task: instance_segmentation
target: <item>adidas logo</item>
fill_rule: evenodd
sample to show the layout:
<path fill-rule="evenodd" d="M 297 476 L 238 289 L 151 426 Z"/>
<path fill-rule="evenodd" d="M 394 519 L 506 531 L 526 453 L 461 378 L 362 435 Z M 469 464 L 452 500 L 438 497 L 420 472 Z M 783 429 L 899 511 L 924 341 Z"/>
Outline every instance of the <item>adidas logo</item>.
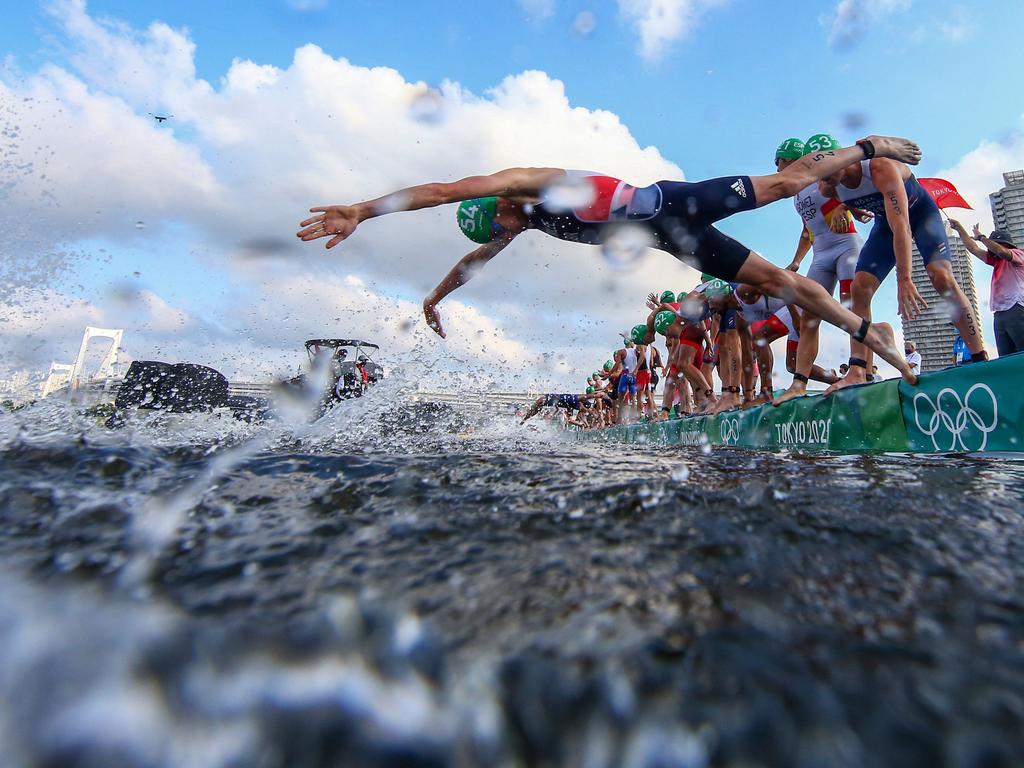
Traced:
<path fill-rule="evenodd" d="M 737 179 L 731 186 L 732 189 L 743 198 L 747 198 L 747 194 L 742 179 Z"/>

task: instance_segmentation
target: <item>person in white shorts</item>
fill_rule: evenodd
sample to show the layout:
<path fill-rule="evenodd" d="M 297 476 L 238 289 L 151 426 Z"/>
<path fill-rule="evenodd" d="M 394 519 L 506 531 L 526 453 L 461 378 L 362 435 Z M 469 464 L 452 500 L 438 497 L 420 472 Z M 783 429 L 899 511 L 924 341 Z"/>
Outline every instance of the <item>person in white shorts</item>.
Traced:
<path fill-rule="evenodd" d="M 846 306 L 850 305 L 851 291 L 857 263 L 863 241 L 856 231 L 852 212 L 836 198 L 823 195 L 817 183 L 810 185 L 794 197 L 794 205 L 803 222 L 803 228 L 794 259 L 786 269 L 797 272 L 807 251 L 813 248 L 812 261 L 806 276 L 821 285 L 831 296 L 838 282 L 841 302 Z M 773 401 L 777 405 L 793 398 L 805 395 L 809 378 L 824 380 L 814 374 L 814 365 L 819 349 L 820 318 L 804 311 L 801 318 L 799 333 L 800 342 L 794 366 L 789 368 L 794 374 L 793 382 L 787 390 Z M 804 143 L 789 139 L 780 146 L 776 153 L 777 168 L 784 168 L 798 158 L 794 157 L 798 151 L 803 154 L 831 149 L 841 145 L 829 134 L 815 134 Z M 870 214 L 858 212 L 858 219 L 870 220 Z M 832 376 L 826 376 L 825 383 L 831 383 Z"/>

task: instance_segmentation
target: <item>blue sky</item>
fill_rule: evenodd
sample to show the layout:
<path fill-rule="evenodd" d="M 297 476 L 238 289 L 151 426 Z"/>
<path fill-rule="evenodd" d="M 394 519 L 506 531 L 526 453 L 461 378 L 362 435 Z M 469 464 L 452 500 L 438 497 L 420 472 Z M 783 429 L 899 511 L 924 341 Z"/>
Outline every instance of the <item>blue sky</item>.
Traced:
<path fill-rule="evenodd" d="M 968 4 L 954 0 L 831 0 L 767 3 L 756 0 L 528 0 L 484 4 L 350 0 L 267 0 L 263 2 L 136 2 L 40 3 L 27 0 L 6 8 L 0 34 L 6 82 L 14 91 L 53 66 L 80 80 L 90 97 L 117 99 L 135 114 L 184 111 L 173 99 L 201 80 L 224 97 L 224 79 L 237 59 L 288 71 L 301 47 L 312 42 L 330 56 L 360 68 L 391 67 L 407 82 L 439 87 L 446 81 L 487 100 L 506 77 L 535 69 L 564 84 L 565 111 L 612 112 L 626 129 L 623 153 L 650 146 L 692 180 L 736 173 L 770 172 L 773 148 L 783 138 L 829 130 L 846 142 L 872 132 L 911 136 L 925 149 L 920 176 L 961 169 L 963 178 L 952 178 L 980 211 L 962 213 L 968 222 L 989 220 L 986 192 L 996 189 L 995 165 L 1020 158 L 1023 69 L 986 54 L 993 30 L 1024 30 L 1024 2 L 1004 0 Z M 119 203 L 119 223 L 75 237 L 73 226 L 59 242 L 82 254 L 54 284 L 61 294 L 87 300 L 106 318 L 111 287 L 133 279 L 188 316 L 183 332 L 199 347 L 218 335 L 247 334 L 250 326 L 233 322 L 240 304 L 266 302 L 267 285 L 253 273 L 277 274 L 282 265 L 251 259 L 240 267 L 203 213 L 166 203 L 134 213 L 130 201 Z M 97 74 L 86 65 L 107 55 L 89 34 L 62 18 L 82 13 L 127 46 L 143 42 L 152 23 L 160 21 L 194 46 L 195 77 L 180 88 L 139 90 L 136 70 Z M 529 283 L 515 302 L 494 287 L 518 272 L 503 264 L 464 289 L 458 297 L 527 349 L 552 335 L 515 322 L 552 308 L 528 301 Z M 798 218 L 787 202 L 730 219 L 722 228 L 781 265 L 787 264 L 799 232 Z M 201 108 L 161 128 L 181 152 L 195 154 L 227 196 L 244 193 L 233 184 L 244 155 L 230 156 L 230 142 L 205 140 Z M 399 253 L 391 270 L 378 259 L 348 271 L 337 262 L 315 262 L 338 280 L 355 279 L 378 294 L 415 304 L 431 281 L 407 276 Z M 337 200 L 298 193 L 283 198 L 291 222 L 312 202 L 343 202 L 387 190 L 337 183 Z M 416 144 L 407 131 L 397 136 L 387 180 L 402 178 L 401 159 L 419 168 Z M 675 35 L 670 20 L 648 26 L 646 39 L 636 20 L 658 4 L 690 12 Z M 297 137 L 268 131 L 258 153 L 261 161 L 281 151 L 300 158 Z M 572 323 L 585 316 L 591 330 L 601 329 L 601 314 L 570 304 L 562 308 Z M 323 93 L 324 111 L 360 103 L 360 93 Z M 457 238 L 428 270 L 438 278 L 460 254 Z M 537 121 L 515 127 L 540 143 L 557 124 Z M 628 320 L 629 308 L 611 307 L 604 338 Z M 876 314 L 893 320 L 891 286 L 877 298 Z M 984 173 L 969 174 L 963 158 L 987 151 Z M 460 175 L 465 167 L 455 162 L 425 167 L 443 177 Z M 293 185 L 276 169 L 266 182 L 303 189 L 298 173 Z M 271 342 L 265 328 L 250 334 L 264 353 Z M 409 227 L 443 227 L 436 218 L 421 216 Z M 594 273 L 590 281 L 621 283 L 626 277 Z M 480 163 L 505 159 L 495 150 L 479 153 Z M 293 116 L 297 126 L 310 118 L 309 106 Z M 473 141 L 450 125 L 453 141 Z M 144 218 L 147 227 L 136 230 L 124 223 Z M 977 268 L 976 280 L 987 284 L 987 268 Z M 337 150 L 359 156 L 350 142 Z M 550 371 L 555 378 L 567 375 L 565 366 Z M 114 312 L 110 321 L 132 321 Z"/>

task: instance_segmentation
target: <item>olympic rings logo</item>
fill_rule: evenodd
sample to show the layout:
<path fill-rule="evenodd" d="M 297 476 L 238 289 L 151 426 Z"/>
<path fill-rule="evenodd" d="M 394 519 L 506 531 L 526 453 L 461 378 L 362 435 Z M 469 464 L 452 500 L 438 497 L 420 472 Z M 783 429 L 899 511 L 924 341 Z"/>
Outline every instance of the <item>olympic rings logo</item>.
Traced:
<path fill-rule="evenodd" d="M 738 419 L 734 419 L 724 418 L 720 425 L 721 437 L 723 444 L 737 444 L 740 436 L 740 427 Z"/>
<path fill-rule="evenodd" d="M 937 395 L 934 402 L 924 393 L 914 395 L 915 422 L 919 430 L 932 439 L 935 450 L 957 450 L 958 445 L 962 451 L 983 451 L 986 447 L 988 435 L 994 431 L 998 424 L 998 402 L 993 392 L 985 383 L 975 383 L 966 393 L 962 400 L 957 392 L 950 388 L 944 388 Z M 981 435 L 980 446 L 968 447 L 968 439 L 977 433 Z M 991 420 L 982 417 L 991 410 Z M 982 393 L 992 402 L 989 408 Z M 948 434 L 949 440 L 948 447 L 944 442 Z M 926 425 L 922 425 L 922 416 L 925 416 Z M 971 439 L 972 446 L 976 440 Z"/>

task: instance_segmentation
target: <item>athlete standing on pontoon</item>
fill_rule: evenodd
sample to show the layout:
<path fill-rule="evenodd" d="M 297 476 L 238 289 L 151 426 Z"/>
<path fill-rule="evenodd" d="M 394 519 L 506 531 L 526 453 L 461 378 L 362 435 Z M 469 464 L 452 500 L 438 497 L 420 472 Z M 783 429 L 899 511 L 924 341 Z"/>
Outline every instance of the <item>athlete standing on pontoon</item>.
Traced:
<path fill-rule="evenodd" d="M 803 226 L 795 255 L 787 269 L 797 272 L 808 250 L 813 249 L 812 261 L 807 273 L 808 278 L 819 283 L 831 296 L 838 282 L 841 303 L 848 308 L 851 304 L 851 292 L 862 241 L 856 230 L 851 211 L 836 198 L 823 195 L 816 182 L 794 196 L 794 205 L 801 218 Z M 772 401 L 775 405 L 806 394 L 808 380 L 813 377 L 821 381 L 820 370 L 814 364 L 819 351 L 820 319 L 808 311 L 800 316 L 799 341 L 796 351 L 794 377 L 789 388 Z M 775 158 L 776 167 L 782 169 L 809 152 L 833 149 L 842 146 L 830 134 L 815 134 L 805 142 L 789 138 L 777 148 Z M 862 221 L 871 221 L 869 213 L 857 212 Z"/>
<path fill-rule="evenodd" d="M 424 303 L 424 312 L 432 329 L 444 336 L 436 303 L 467 281 L 472 267 L 494 257 L 525 229 L 539 229 L 562 240 L 601 245 L 619 224 L 641 224 L 655 239 L 655 246 L 721 278 L 749 283 L 772 296 L 781 296 L 848 332 L 897 368 L 910 382 L 916 381 L 895 343 L 891 326 L 860 319 L 834 301 L 817 284 L 773 265 L 712 226 L 715 222 L 741 211 L 750 210 L 796 194 L 813 182 L 833 174 L 852 163 L 876 157 L 890 157 L 917 164 L 922 154 L 915 144 L 905 139 L 871 136 L 852 147 L 809 154 L 782 171 L 768 176 L 731 176 L 696 183 L 663 181 L 639 189 L 609 176 L 551 168 L 511 168 L 491 175 L 470 177 L 451 183 L 427 183 L 355 205 L 323 206 L 310 209 L 315 215 L 303 221 L 298 236 L 305 241 L 326 237 L 328 249 L 348 238 L 361 222 L 399 209 L 414 210 L 461 201 L 457 218 L 464 233 L 482 245 L 459 261 Z M 555 208 L 547 190 L 580 179 L 591 189 L 591 203 L 568 210 Z"/>
<path fill-rule="evenodd" d="M 970 349 L 972 362 L 988 360 L 982 339 L 969 304 L 952 271 L 949 245 L 943 221 L 936 203 L 905 164 L 891 159 L 874 158 L 856 162 L 824 179 L 819 186 L 823 195 L 836 197 L 846 205 L 874 213 L 874 225 L 860 253 L 852 290 L 854 312 L 866 319 L 871 318 L 871 299 L 890 272 L 896 268 L 898 312 L 905 320 L 914 319 L 926 305 L 911 280 L 912 262 L 911 240 L 916 243 L 930 281 L 937 292 L 948 304 L 951 320 Z M 848 372 L 842 380 L 829 387 L 826 394 L 841 388 L 867 382 L 870 363 L 865 346 L 852 337 Z"/>

